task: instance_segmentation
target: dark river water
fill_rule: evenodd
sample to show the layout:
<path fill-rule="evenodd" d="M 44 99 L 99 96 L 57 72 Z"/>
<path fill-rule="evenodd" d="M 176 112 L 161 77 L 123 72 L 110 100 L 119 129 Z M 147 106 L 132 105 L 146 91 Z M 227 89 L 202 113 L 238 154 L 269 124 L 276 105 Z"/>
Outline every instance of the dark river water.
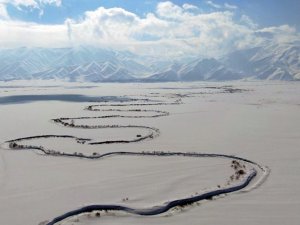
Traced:
<path fill-rule="evenodd" d="M 33 102 L 42 101 L 54 101 L 75 102 L 100 102 L 111 101 L 109 102 L 118 101 L 129 101 L 130 99 L 125 97 L 107 96 L 99 96 L 101 97 L 94 96 L 90 96 L 74 94 L 55 94 L 51 95 L 16 95 L 0 97 L 0 104 L 20 104 Z"/>

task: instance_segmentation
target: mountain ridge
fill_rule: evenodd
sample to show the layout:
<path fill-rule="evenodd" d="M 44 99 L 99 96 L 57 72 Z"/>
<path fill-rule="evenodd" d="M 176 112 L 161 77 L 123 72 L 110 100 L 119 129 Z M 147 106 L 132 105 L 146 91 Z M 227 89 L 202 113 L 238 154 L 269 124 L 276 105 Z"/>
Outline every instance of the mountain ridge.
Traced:
<path fill-rule="evenodd" d="M 74 48 L 29 48 L 7 49 L 0 49 L 0 80 L 5 81 L 11 80 L 52 79 L 56 79 L 68 81 L 97 82 L 131 82 L 135 81 L 144 82 L 194 81 L 218 81 L 248 79 L 271 80 L 300 80 L 300 46 L 299 42 L 291 42 L 293 43 L 271 44 L 267 44 L 263 46 L 256 46 L 252 48 L 234 51 L 219 58 L 211 58 L 195 57 L 187 62 L 181 59 L 167 60 L 144 56 L 140 56 L 130 52 L 119 51 L 81 46 Z"/>

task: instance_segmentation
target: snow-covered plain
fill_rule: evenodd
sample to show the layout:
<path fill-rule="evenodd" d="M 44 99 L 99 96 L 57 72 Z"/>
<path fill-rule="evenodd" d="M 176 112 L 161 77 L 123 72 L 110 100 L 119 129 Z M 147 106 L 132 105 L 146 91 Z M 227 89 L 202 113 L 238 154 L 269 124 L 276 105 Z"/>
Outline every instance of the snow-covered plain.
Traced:
<path fill-rule="evenodd" d="M 115 129 L 88 129 L 65 127 L 54 123 L 52 119 L 64 117 L 75 117 L 109 115 L 109 112 L 83 110 L 92 103 L 87 98 L 78 98 L 82 101 L 74 101 L 74 96 L 92 96 L 91 101 L 98 96 L 115 96 L 144 98 L 150 96 L 157 101 L 174 102 L 180 93 L 183 104 L 136 106 L 123 106 L 122 109 L 132 109 L 136 108 L 166 111 L 171 115 L 153 118 L 111 118 L 73 121 L 77 124 L 115 124 L 154 127 L 160 129 L 160 136 L 135 143 L 99 145 L 83 145 L 69 140 L 57 139 L 33 140 L 23 141 L 32 144 L 41 145 L 67 152 L 80 152 L 84 154 L 101 153 L 116 151 L 158 151 L 216 153 L 240 156 L 267 166 L 271 169 L 271 173 L 263 184 L 247 193 L 239 192 L 179 210 L 152 217 L 145 217 L 121 213 L 103 215 L 99 218 L 92 215 L 84 215 L 61 224 L 71 224 L 179 224 L 247 224 L 251 225 L 272 224 L 283 224 L 298 225 L 300 220 L 300 196 L 299 192 L 300 152 L 300 83 L 284 82 L 184 83 L 144 84 L 56 84 L 27 84 L 21 83 L 0 83 L 0 125 L 0 142 L 36 135 L 72 135 L 78 137 L 106 140 L 123 139 L 132 139 L 138 134 L 143 135 L 149 131 L 132 128 Z M 225 185 L 233 172 L 229 160 L 218 158 L 208 158 L 117 156 L 96 160 L 74 158 L 47 156 L 28 150 L 8 150 L 4 143 L 0 152 L 0 224 L 15 225 L 33 225 L 53 218 L 66 212 L 88 204 L 122 204 L 134 207 L 146 207 L 160 204 L 173 199 L 186 197 Z M 205 87 L 218 87 L 230 85 L 247 91 L 232 93 L 224 93 L 219 89 Z M 48 95 L 50 99 L 28 97 L 22 100 L 23 95 Z M 139 115 L 144 113 L 125 113 L 125 115 Z M 22 97 L 6 98 L 13 95 Z"/>

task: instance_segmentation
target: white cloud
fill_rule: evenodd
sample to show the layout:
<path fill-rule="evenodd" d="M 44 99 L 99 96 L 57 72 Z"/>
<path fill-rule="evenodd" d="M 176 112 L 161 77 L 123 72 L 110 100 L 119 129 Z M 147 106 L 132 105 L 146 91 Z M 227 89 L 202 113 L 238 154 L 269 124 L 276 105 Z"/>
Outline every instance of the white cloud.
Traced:
<path fill-rule="evenodd" d="M 0 19 L 0 47 L 33 46 L 54 47 L 63 47 L 73 45 L 87 45 L 102 46 L 114 48 L 131 50 L 139 53 L 163 56 L 173 56 L 187 54 L 200 54 L 208 56 L 217 56 L 233 50 L 257 45 L 266 39 L 263 34 L 272 34 L 273 40 L 287 40 L 294 37 L 297 32 L 292 28 L 286 25 L 281 27 L 275 27 L 259 29 L 248 16 L 242 16 L 240 20 L 235 20 L 235 11 L 222 11 L 205 13 L 195 10 L 195 6 L 184 4 L 182 6 L 169 2 L 164 2 L 158 4 L 155 12 L 146 15 L 142 17 L 121 8 L 108 8 L 101 7 L 93 11 L 86 12 L 81 19 L 76 20 L 69 18 L 61 25 L 45 25 Z M 284 37 L 282 33 L 286 34 Z"/>
<path fill-rule="evenodd" d="M 5 20 L 9 19 L 9 16 L 7 12 L 6 7 L 5 5 L 0 3 L 0 19 L 5 19 Z"/>
<path fill-rule="evenodd" d="M 110 43 L 110 45 L 121 44 L 139 46 L 143 45 L 143 49 L 147 45 L 158 45 L 164 43 L 169 45 L 180 46 L 186 50 L 194 53 L 202 51 L 210 55 L 220 54 L 233 48 L 239 48 L 255 42 L 257 36 L 251 35 L 251 29 L 247 26 L 235 23 L 233 19 L 233 13 L 229 12 L 217 12 L 202 14 L 193 14 L 188 11 L 190 7 L 179 6 L 169 2 L 164 2 L 157 5 L 156 14 L 148 14 L 144 19 L 138 16 L 121 8 L 116 8 L 106 9 L 102 7 L 94 11 L 87 12 L 82 20 L 78 21 L 73 21 L 67 25 L 72 32 L 72 41 L 83 43 L 91 43 L 100 45 L 104 45 Z M 179 49 L 170 47 L 167 53 L 175 53 Z"/>
<path fill-rule="evenodd" d="M 69 41 L 73 40 L 72 39 L 72 23 L 74 23 L 73 20 L 69 19 L 68 18 L 65 22 L 65 24 L 67 27 L 67 33 Z"/>
<path fill-rule="evenodd" d="M 140 20 L 138 16 L 121 8 L 114 8 L 106 9 L 101 7 L 94 11 L 85 12 L 84 20 L 72 23 L 72 37 L 76 39 L 77 38 L 81 40 L 102 41 L 126 41 L 131 34 L 134 27 L 138 24 Z"/>
<path fill-rule="evenodd" d="M 6 21 L 0 20 L 0 47 L 19 47 L 24 46 L 35 47 L 39 46 L 46 47 L 54 47 L 52 46 L 61 47 L 66 46 L 70 43 L 67 38 L 67 30 L 65 25 L 42 25 L 34 23 L 23 22 L 17 21 Z"/>
<path fill-rule="evenodd" d="M 186 10 L 196 10 L 200 9 L 196 6 L 191 4 L 188 4 L 186 3 L 182 5 L 182 8 Z"/>
<path fill-rule="evenodd" d="M 58 6 L 58 7 L 62 5 L 62 0 L 39 0 L 39 2 L 43 4 L 54 5 Z"/>
<path fill-rule="evenodd" d="M 177 5 L 176 5 L 169 1 L 165 2 L 162 2 L 158 3 L 156 12 L 157 14 L 158 15 L 163 18 L 167 18 L 180 19 L 183 15 L 184 14 L 183 10 L 184 9 Z"/>
<path fill-rule="evenodd" d="M 235 5 L 230 4 L 225 2 L 224 5 L 217 4 L 210 0 L 205 2 L 207 3 L 206 4 L 216 9 L 220 9 L 235 10 L 239 8 Z"/>
<path fill-rule="evenodd" d="M 25 7 L 38 8 L 38 3 L 34 0 L 0 0 L 0 3 L 6 4 L 10 4 L 18 8 L 18 9 L 22 9 L 19 7 Z"/>
<path fill-rule="evenodd" d="M 291 27 L 288 25 L 283 25 L 279 26 L 275 26 L 263 28 L 258 31 L 264 32 L 268 32 L 274 34 L 289 34 L 296 33 L 296 29 L 292 27 Z"/>
<path fill-rule="evenodd" d="M 241 17 L 240 22 L 245 25 L 251 27 L 249 28 L 253 28 L 254 29 L 258 27 L 258 26 L 251 18 L 246 15 L 243 14 Z"/>
<path fill-rule="evenodd" d="M 30 9 L 34 9 L 39 10 L 40 17 L 44 13 L 43 9 L 45 5 L 54 5 L 58 7 L 62 5 L 62 0 L 0 0 L 0 5 L 4 6 L 5 7 L 9 4 L 15 7 L 19 10 L 24 10 L 28 8 Z M 1 11 L 1 7 L 0 9 Z M 7 11 L 6 12 L 7 14 Z"/>
<path fill-rule="evenodd" d="M 263 28 L 255 31 L 255 34 L 260 37 L 263 37 L 264 39 L 268 39 L 268 41 L 284 42 L 295 41 L 300 40 L 300 36 L 296 29 L 295 28 L 288 25 L 282 25 L 280 26 L 276 26 Z"/>
<path fill-rule="evenodd" d="M 212 1 L 206 1 L 206 5 L 207 4 L 214 8 L 220 9 L 223 7 L 221 5 L 217 4 Z"/>
<path fill-rule="evenodd" d="M 227 9 L 236 10 L 238 7 L 235 5 L 230 4 L 226 3 L 224 3 L 224 7 Z"/>
<path fill-rule="evenodd" d="M 13 5 L 17 7 L 28 7 L 37 8 L 41 6 L 42 5 L 52 5 L 61 6 L 62 2 L 62 0 L 0 0 L 0 3 L 6 4 L 10 4 Z"/>

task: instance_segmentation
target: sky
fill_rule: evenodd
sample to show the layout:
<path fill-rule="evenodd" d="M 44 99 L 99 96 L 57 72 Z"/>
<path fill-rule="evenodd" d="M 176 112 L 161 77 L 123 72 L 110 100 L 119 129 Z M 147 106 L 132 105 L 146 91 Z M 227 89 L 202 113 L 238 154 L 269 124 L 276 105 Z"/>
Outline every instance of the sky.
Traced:
<path fill-rule="evenodd" d="M 223 54 L 234 49 L 241 49 L 267 42 L 285 42 L 299 40 L 300 22 L 300 0 L 191 0 L 155 1 L 126 0 L 0 0 L 0 48 L 29 47 L 66 47 L 80 45 L 91 45 L 101 47 L 124 49 L 136 52 L 161 55 L 162 54 L 200 54 L 213 56 Z"/>

